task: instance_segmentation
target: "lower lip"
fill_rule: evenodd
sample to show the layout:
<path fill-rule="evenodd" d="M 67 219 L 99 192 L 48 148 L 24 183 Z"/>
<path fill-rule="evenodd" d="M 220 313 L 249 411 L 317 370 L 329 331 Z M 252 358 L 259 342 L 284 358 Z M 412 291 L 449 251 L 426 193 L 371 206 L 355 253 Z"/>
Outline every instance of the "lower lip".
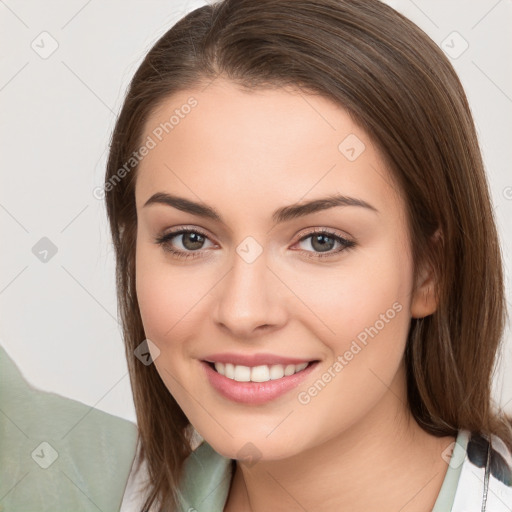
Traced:
<path fill-rule="evenodd" d="M 261 404 L 266 403 L 282 395 L 296 387 L 303 382 L 306 377 L 314 370 L 318 363 L 317 361 L 310 364 L 303 370 L 295 374 L 278 379 L 265 382 L 239 382 L 224 376 L 213 369 L 208 363 L 201 361 L 201 364 L 205 371 L 210 384 L 222 395 L 227 398 L 236 402 L 248 404 Z"/>

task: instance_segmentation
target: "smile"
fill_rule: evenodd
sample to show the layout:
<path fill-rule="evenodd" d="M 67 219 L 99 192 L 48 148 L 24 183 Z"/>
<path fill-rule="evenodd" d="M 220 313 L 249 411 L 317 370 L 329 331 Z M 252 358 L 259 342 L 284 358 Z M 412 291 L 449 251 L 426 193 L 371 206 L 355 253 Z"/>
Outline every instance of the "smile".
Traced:
<path fill-rule="evenodd" d="M 318 360 L 293 364 L 274 364 L 270 365 L 260 364 L 256 366 L 248 366 L 226 362 L 217 362 L 203 360 L 200 363 L 212 388 L 223 397 L 238 403 L 256 405 L 264 404 L 278 398 L 283 397 L 301 384 L 315 369 L 320 364 Z"/>

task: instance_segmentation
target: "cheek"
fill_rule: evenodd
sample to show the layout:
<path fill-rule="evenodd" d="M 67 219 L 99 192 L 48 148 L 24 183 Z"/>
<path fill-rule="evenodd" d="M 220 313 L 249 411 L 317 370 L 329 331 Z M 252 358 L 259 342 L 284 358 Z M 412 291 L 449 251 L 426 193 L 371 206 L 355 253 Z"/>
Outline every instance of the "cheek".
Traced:
<path fill-rule="evenodd" d="M 395 344 L 400 351 L 406 338 L 409 321 L 407 312 L 409 308 L 412 269 L 406 256 L 399 255 L 392 245 L 386 246 L 382 245 L 379 249 L 371 249 L 354 253 L 336 268 L 318 268 L 314 271 L 280 269 L 284 282 L 293 283 L 294 297 L 299 297 L 305 308 L 296 299 L 290 303 L 289 308 L 295 308 L 296 313 L 303 308 L 304 314 L 300 314 L 300 320 L 306 323 L 309 330 L 315 333 L 330 350 L 332 356 L 342 354 L 349 349 L 352 341 L 358 338 L 363 344 L 379 335 L 381 351 L 388 350 Z"/>
<path fill-rule="evenodd" d="M 321 432 L 326 438 L 355 423 L 380 404 L 397 376 L 402 360 L 410 322 L 409 305 L 410 268 L 404 259 L 380 258 L 373 265 L 351 266 L 350 271 L 335 280 L 317 281 L 317 292 L 309 305 L 314 312 L 321 312 L 323 323 L 329 327 L 329 333 L 321 339 L 328 348 L 329 357 L 318 379 L 299 389 L 298 402 L 305 407 L 300 409 L 313 431 Z M 325 411 L 329 411 L 329 416 L 325 417 Z"/>
<path fill-rule="evenodd" d="M 156 257 L 161 249 L 145 246 L 138 244 L 136 252 L 136 291 L 143 324 L 146 336 L 156 342 L 161 350 L 167 339 L 172 339 L 174 329 L 186 312 L 184 307 L 192 300 L 187 296 L 191 294 L 192 286 L 185 286 L 177 271 L 172 272 L 170 266 L 165 264 L 165 257 Z"/>
<path fill-rule="evenodd" d="M 136 251 L 136 291 L 142 320 L 146 336 L 157 344 L 161 351 L 173 352 L 180 351 L 187 345 L 187 341 L 195 338 L 195 330 L 200 329 L 202 319 L 206 318 L 207 310 L 211 305 L 208 300 L 210 290 L 214 287 L 217 276 L 210 271 L 202 270 L 193 271 L 173 262 L 169 262 L 169 258 L 160 247 L 155 248 L 148 245 L 141 244 Z"/>
<path fill-rule="evenodd" d="M 165 338 L 166 334 L 172 327 L 175 322 L 175 317 L 178 313 L 176 308 L 177 302 L 174 298 L 173 293 L 169 293 L 169 284 L 165 275 L 162 275 L 157 266 L 147 264 L 143 257 L 137 261 L 136 280 L 136 291 L 142 320 L 145 332 L 147 337 L 154 340 L 161 347 L 161 343 Z M 172 286 L 176 286 L 175 282 Z"/>
<path fill-rule="evenodd" d="M 406 331 L 409 322 L 406 314 L 409 289 L 407 263 L 400 260 L 386 262 L 381 259 L 380 266 L 376 265 L 370 269 L 361 269 L 349 277 L 350 290 L 342 297 L 342 305 L 347 312 L 346 319 L 347 334 L 353 339 L 361 341 L 362 345 L 379 335 L 379 345 L 386 345 L 386 350 L 392 349 L 395 344 L 399 350 L 403 349 L 400 334 Z"/>

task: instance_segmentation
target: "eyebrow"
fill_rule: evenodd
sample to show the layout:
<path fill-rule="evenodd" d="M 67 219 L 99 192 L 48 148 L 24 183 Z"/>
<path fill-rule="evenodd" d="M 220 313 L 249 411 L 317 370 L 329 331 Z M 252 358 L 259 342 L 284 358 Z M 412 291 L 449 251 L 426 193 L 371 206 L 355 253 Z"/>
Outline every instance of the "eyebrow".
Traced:
<path fill-rule="evenodd" d="M 363 200 L 338 194 L 332 195 L 312 200 L 307 202 L 281 207 L 274 211 L 272 219 L 275 224 L 283 223 L 291 220 L 331 208 L 336 207 L 357 206 L 379 213 L 375 207 Z M 163 204 L 194 215 L 210 219 L 225 224 L 221 216 L 213 207 L 184 198 L 172 195 L 162 192 L 157 192 L 148 199 L 142 207 L 146 207 L 152 204 Z"/>

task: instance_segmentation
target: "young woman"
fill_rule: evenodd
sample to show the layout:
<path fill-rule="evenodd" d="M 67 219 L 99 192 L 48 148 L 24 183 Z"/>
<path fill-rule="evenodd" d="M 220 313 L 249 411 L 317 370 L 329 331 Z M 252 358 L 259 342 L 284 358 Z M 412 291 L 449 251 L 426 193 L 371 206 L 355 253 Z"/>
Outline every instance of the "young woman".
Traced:
<path fill-rule="evenodd" d="M 113 134 L 105 185 L 106 202 L 117 260 L 118 297 L 139 429 L 140 451 L 126 490 L 123 510 L 248 511 L 504 511 L 512 509 L 511 423 L 491 404 L 491 379 L 505 318 L 502 266 L 492 206 L 472 117 L 463 89 L 453 69 L 438 47 L 414 24 L 378 0 L 228 0 L 194 10 L 169 30 L 152 48 L 134 76 Z"/>

